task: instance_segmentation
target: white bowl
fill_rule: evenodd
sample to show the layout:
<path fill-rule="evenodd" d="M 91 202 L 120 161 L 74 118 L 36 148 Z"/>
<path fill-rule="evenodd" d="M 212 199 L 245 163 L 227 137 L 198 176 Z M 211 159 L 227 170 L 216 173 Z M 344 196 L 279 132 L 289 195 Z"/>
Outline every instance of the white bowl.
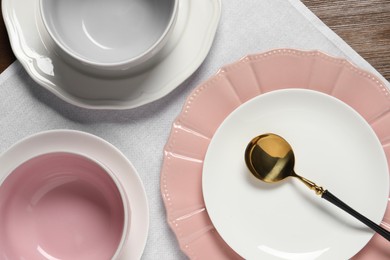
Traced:
<path fill-rule="evenodd" d="M 94 73 L 115 74 L 142 66 L 160 51 L 169 37 L 176 20 L 178 7 L 178 0 L 51 0 L 40 0 L 40 13 L 45 26 L 54 43 L 59 55 L 72 64 L 84 70 Z"/>

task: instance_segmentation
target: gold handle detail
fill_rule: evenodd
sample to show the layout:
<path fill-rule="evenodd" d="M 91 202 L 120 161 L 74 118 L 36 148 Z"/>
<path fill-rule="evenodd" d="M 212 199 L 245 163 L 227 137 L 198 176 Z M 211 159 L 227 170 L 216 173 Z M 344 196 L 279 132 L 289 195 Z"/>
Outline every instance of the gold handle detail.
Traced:
<path fill-rule="evenodd" d="M 323 187 L 319 186 L 313 182 L 305 178 L 295 174 L 296 175 L 295 177 L 299 178 L 307 187 L 314 191 L 317 195 L 322 196 L 325 190 Z"/>

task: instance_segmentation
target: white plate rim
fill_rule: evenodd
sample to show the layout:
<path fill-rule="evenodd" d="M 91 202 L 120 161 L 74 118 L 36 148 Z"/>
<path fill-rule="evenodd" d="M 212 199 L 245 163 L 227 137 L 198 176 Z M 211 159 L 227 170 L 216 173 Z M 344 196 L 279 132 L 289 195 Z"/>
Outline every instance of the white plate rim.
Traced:
<path fill-rule="evenodd" d="M 91 158 L 97 160 L 116 174 L 118 179 L 123 186 L 130 205 L 129 216 L 130 219 L 128 227 L 129 233 L 127 239 L 124 243 L 123 250 L 117 260 L 140 259 L 143 253 L 146 244 L 149 228 L 149 208 L 145 190 L 137 171 L 130 161 L 114 146 L 100 137 L 84 132 L 76 130 L 59 129 L 40 132 L 26 137 L 16 143 L 0 155 L 0 164 L 5 166 L 0 171 L 0 181 L 21 163 L 38 155 L 50 152 L 54 152 L 58 151 L 79 153 Z M 38 147 L 34 147 L 30 145 L 36 143 L 42 144 Z M 45 141 L 50 141 L 50 143 L 45 143 Z"/>

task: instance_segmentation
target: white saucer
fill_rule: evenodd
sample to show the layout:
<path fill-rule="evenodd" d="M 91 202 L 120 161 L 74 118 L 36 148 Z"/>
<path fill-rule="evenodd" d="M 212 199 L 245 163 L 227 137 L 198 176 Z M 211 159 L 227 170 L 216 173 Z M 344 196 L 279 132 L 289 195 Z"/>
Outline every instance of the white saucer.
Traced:
<path fill-rule="evenodd" d="M 39 0 L 2 0 L 2 7 L 3 16 L 13 50 L 16 56 L 30 75 L 36 82 L 67 102 L 84 108 L 103 109 L 131 109 L 152 102 L 168 94 L 186 79 L 198 68 L 205 58 L 211 46 L 219 22 L 221 10 L 221 0 L 180 0 L 177 21 L 172 35 L 167 44 L 161 51 L 161 60 L 155 66 L 140 74 L 125 75 L 120 77 L 108 77 L 91 75 L 82 72 L 68 64 L 53 51 L 53 43 L 43 25 L 39 12 Z"/>
<path fill-rule="evenodd" d="M 245 165 L 244 152 L 249 141 L 257 135 L 268 133 L 274 133 L 282 136 L 291 144 L 295 155 L 295 172 L 324 187 L 348 204 L 377 223 L 382 221 L 388 202 L 389 181 L 387 161 L 381 144 L 371 127 L 356 111 L 336 98 L 313 90 L 297 89 L 286 89 L 271 92 L 261 95 L 241 105 L 228 116 L 220 126 L 213 137 L 207 151 L 204 163 L 202 184 L 205 203 L 209 215 L 218 232 L 231 248 L 246 259 L 349 259 L 365 246 L 375 233 L 348 214 L 316 195 L 302 183 L 294 179 L 289 179 L 277 184 L 266 184 L 254 178 Z"/>
<path fill-rule="evenodd" d="M 124 250 L 117 260 L 137 260 L 141 258 L 146 242 L 149 226 L 149 212 L 146 194 L 142 183 L 135 168 L 119 150 L 106 141 L 98 137 L 84 132 L 69 130 L 53 130 L 39 133 L 26 138 L 18 142 L 0 156 L 0 165 L 2 165 L 0 172 L 0 181 L 9 172 L 21 163 L 31 158 L 41 154 L 57 151 L 74 152 L 84 154 L 98 161 L 115 173 L 122 184 L 125 190 L 130 206 L 130 221 L 128 238 L 124 245 Z"/>

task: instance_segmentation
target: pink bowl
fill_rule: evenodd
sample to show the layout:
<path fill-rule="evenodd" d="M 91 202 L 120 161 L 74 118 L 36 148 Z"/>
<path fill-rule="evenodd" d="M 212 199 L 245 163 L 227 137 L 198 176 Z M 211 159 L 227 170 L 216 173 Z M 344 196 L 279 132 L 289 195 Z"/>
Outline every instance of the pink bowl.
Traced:
<path fill-rule="evenodd" d="M 83 259 L 105 260 L 115 258 L 120 252 L 127 235 L 128 215 L 128 207 L 123 190 L 113 174 L 99 163 L 82 155 L 64 152 L 56 152 L 40 155 L 28 160 L 9 173 L 5 179 L 0 182 L 0 250 L 2 259 L 70 259 L 74 260 Z"/>

